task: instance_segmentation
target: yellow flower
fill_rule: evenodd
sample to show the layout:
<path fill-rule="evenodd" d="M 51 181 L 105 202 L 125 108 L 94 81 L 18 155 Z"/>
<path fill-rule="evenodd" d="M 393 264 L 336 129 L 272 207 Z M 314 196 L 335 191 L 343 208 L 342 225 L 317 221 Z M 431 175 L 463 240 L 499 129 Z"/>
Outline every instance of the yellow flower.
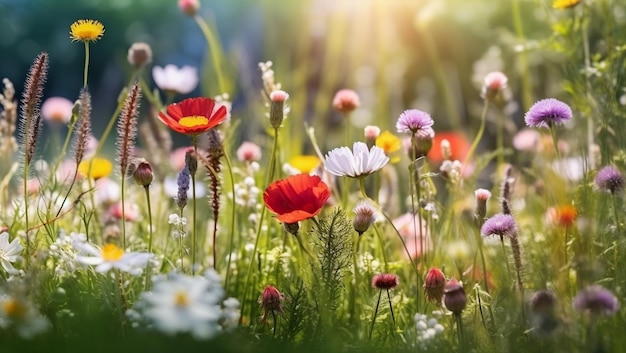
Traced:
<path fill-rule="evenodd" d="M 564 9 L 573 7 L 577 5 L 582 1 L 580 0 L 554 0 L 552 6 L 553 8 L 558 9 Z"/>
<path fill-rule="evenodd" d="M 96 20 L 78 20 L 70 25 L 70 38 L 74 41 L 84 41 L 82 42 L 96 41 L 100 39 L 104 33 L 104 27 L 102 23 Z"/>
<path fill-rule="evenodd" d="M 314 155 L 301 155 L 299 156 L 295 156 L 290 159 L 288 163 L 294 168 L 301 172 L 301 173 L 308 174 L 312 171 L 319 165 L 320 161 L 318 157 Z"/>
<path fill-rule="evenodd" d="M 390 157 L 392 163 L 396 163 L 400 160 L 399 156 L 391 156 L 396 152 L 403 146 L 400 139 L 389 131 L 385 131 L 377 137 L 375 142 L 376 146 L 380 147 L 384 151 L 386 155 Z"/>
<path fill-rule="evenodd" d="M 91 159 L 82 161 L 79 165 L 78 168 L 79 173 L 83 176 L 88 176 L 96 180 L 108 176 L 112 172 L 113 168 L 112 163 L 108 160 L 104 158 L 95 157 Z"/>

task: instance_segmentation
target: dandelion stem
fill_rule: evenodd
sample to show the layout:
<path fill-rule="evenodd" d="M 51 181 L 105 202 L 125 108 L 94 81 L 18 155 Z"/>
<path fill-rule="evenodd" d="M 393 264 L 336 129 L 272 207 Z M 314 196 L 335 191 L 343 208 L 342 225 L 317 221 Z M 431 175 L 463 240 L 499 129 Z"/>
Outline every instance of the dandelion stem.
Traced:
<path fill-rule="evenodd" d="M 125 95 L 121 93 L 118 99 L 118 104 L 110 119 L 108 124 L 105 129 L 100 139 L 95 151 L 94 156 L 97 156 L 101 151 L 106 141 L 109 134 L 110 134 L 119 114 L 122 109 L 124 104 L 124 100 L 122 99 Z M 91 162 L 90 167 L 88 173 L 89 175 L 91 172 Z"/>
<path fill-rule="evenodd" d="M 84 41 L 85 45 L 85 58 L 84 71 L 84 75 L 83 84 L 85 88 L 87 85 L 88 71 L 90 56 L 89 45 L 89 41 Z"/>

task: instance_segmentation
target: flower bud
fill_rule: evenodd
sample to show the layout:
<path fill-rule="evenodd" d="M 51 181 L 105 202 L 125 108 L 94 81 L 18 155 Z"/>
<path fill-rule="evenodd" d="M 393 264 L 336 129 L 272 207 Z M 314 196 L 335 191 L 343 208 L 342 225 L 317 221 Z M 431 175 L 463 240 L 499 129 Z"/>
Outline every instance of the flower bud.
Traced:
<path fill-rule="evenodd" d="M 274 286 L 267 285 L 263 291 L 259 299 L 259 303 L 263 310 L 263 314 L 262 321 L 267 323 L 268 314 L 277 312 L 281 314 L 283 313 L 282 303 L 284 300 L 284 295 L 277 290 Z"/>
<path fill-rule="evenodd" d="M 489 72 L 485 77 L 483 86 L 482 91 L 482 97 L 487 100 L 492 100 L 496 98 L 497 94 L 501 91 L 506 88 L 508 77 L 501 72 Z"/>
<path fill-rule="evenodd" d="M 136 167 L 132 175 L 134 180 L 137 184 L 142 186 L 147 187 L 152 183 L 154 177 L 152 168 L 149 162 L 144 159 L 140 159 L 137 163 Z"/>
<path fill-rule="evenodd" d="M 355 207 L 353 211 L 356 215 L 353 222 L 354 229 L 359 233 L 359 236 L 369 229 L 369 228 L 376 220 L 376 211 L 374 207 L 370 203 L 366 201 L 362 201 Z"/>
<path fill-rule="evenodd" d="M 371 125 L 367 125 L 364 129 L 364 134 L 368 148 L 370 148 L 375 145 L 376 140 L 380 134 L 381 133 L 381 129 L 379 127 Z"/>
<path fill-rule="evenodd" d="M 179 0 L 178 3 L 179 9 L 185 14 L 189 16 L 195 16 L 200 7 L 200 3 L 199 0 Z"/>
<path fill-rule="evenodd" d="M 185 157 L 185 164 L 191 175 L 195 175 L 197 171 L 198 165 L 197 157 L 193 156 L 194 150 L 189 148 L 186 152 Z"/>
<path fill-rule="evenodd" d="M 344 114 L 350 113 L 356 109 L 360 104 L 359 96 L 355 91 L 348 89 L 342 89 L 337 92 L 334 97 L 332 104 L 334 109 Z"/>
<path fill-rule="evenodd" d="M 132 44 L 128 51 L 127 59 L 130 65 L 134 66 L 136 68 L 140 68 L 145 66 L 151 63 L 153 55 L 151 47 L 147 43 L 141 42 L 137 42 Z"/>
<path fill-rule="evenodd" d="M 439 269 L 433 266 L 427 273 L 425 279 L 423 287 L 425 292 L 426 299 L 434 303 L 439 305 L 441 303 L 444 293 L 444 288 L 446 284 L 446 279 L 444 273 Z"/>
<path fill-rule="evenodd" d="M 270 109 L 270 125 L 276 129 L 280 127 L 284 118 L 284 102 L 288 99 L 289 95 L 284 91 L 280 90 L 275 90 L 270 95 L 271 104 Z"/>
<path fill-rule="evenodd" d="M 467 302 L 467 297 L 464 289 L 460 283 L 455 279 L 453 278 L 445 285 L 444 290 L 444 303 L 447 309 L 451 311 L 456 315 L 458 315 L 465 309 Z"/>
<path fill-rule="evenodd" d="M 475 215 L 478 221 L 482 224 L 482 221 L 485 219 L 487 211 L 487 202 L 491 195 L 491 191 L 484 189 L 476 189 L 475 192 L 476 204 L 476 208 Z"/>

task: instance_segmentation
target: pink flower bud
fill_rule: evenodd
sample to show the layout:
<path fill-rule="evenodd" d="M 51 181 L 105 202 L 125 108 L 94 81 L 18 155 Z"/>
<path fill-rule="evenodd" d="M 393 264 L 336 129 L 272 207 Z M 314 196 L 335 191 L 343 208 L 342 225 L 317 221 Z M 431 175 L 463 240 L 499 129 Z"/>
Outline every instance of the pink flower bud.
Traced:
<path fill-rule="evenodd" d="M 342 89 L 337 92 L 334 97 L 332 104 L 334 109 L 344 114 L 349 113 L 356 109 L 360 104 L 359 98 L 358 94 L 354 91 L 349 89 Z"/>

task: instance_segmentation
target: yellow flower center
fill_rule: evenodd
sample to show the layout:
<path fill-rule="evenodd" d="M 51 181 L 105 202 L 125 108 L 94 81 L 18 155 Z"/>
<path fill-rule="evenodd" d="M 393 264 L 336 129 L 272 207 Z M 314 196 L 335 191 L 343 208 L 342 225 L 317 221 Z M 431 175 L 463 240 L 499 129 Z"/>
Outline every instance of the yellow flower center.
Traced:
<path fill-rule="evenodd" d="M 91 41 L 95 41 L 101 38 L 104 32 L 104 28 L 103 24 L 96 20 L 79 20 L 70 25 L 70 38 L 74 41 L 82 41 L 86 42 Z"/>
<path fill-rule="evenodd" d="M 123 249 L 120 248 L 114 244 L 110 243 L 108 243 L 103 247 L 101 251 L 102 253 L 102 258 L 106 261 L 117 261 L 122 257 L 124 253 Z"/>
<path fill-rule="evenodd" d="M 25 314 L 26 310 L 25 306 L 19 301 L 14 299 L 10 299 L 4 302 L 2 307 L 4 311 L 8 317 L 14 319 L 18 319 L 22 318 Z"/>
<path fill-rule="evenodd" d="M 318 157 L 313 155 L 301 155 L 292 157 L 289 161 L 289 165 L 296 169 L 302 173 L 307 174 L 312 171 L 319 165 L 320 161 Z"/>
<path fill-rule="evenodd" d="M 180 307 L 184 307 L 188 306 L 189 302 L 189 299 L 185 292 L 177 292 L 175 296 L 175 302 L 176 306 Z"/>
<path fill-rule="evenodd" d="M 95 157 L 91 159 L 83 161 L 78 165 L 78 170 L 81 175 L 85 177 L 90 177 L 96 180 L 108 176 L 112 172 L 113 168 L 112 163 L 108 160 L 103 158 Z"/>
<path fill-rule="evenodd" d="M 208 120 L 206 117 L 202 116 L 187 116 L 189 117 L 184 117 L 179 120 L 179 123 L 181 126 L 189 128 L 199 126 L 206 125 L 208 124 Z"/>

